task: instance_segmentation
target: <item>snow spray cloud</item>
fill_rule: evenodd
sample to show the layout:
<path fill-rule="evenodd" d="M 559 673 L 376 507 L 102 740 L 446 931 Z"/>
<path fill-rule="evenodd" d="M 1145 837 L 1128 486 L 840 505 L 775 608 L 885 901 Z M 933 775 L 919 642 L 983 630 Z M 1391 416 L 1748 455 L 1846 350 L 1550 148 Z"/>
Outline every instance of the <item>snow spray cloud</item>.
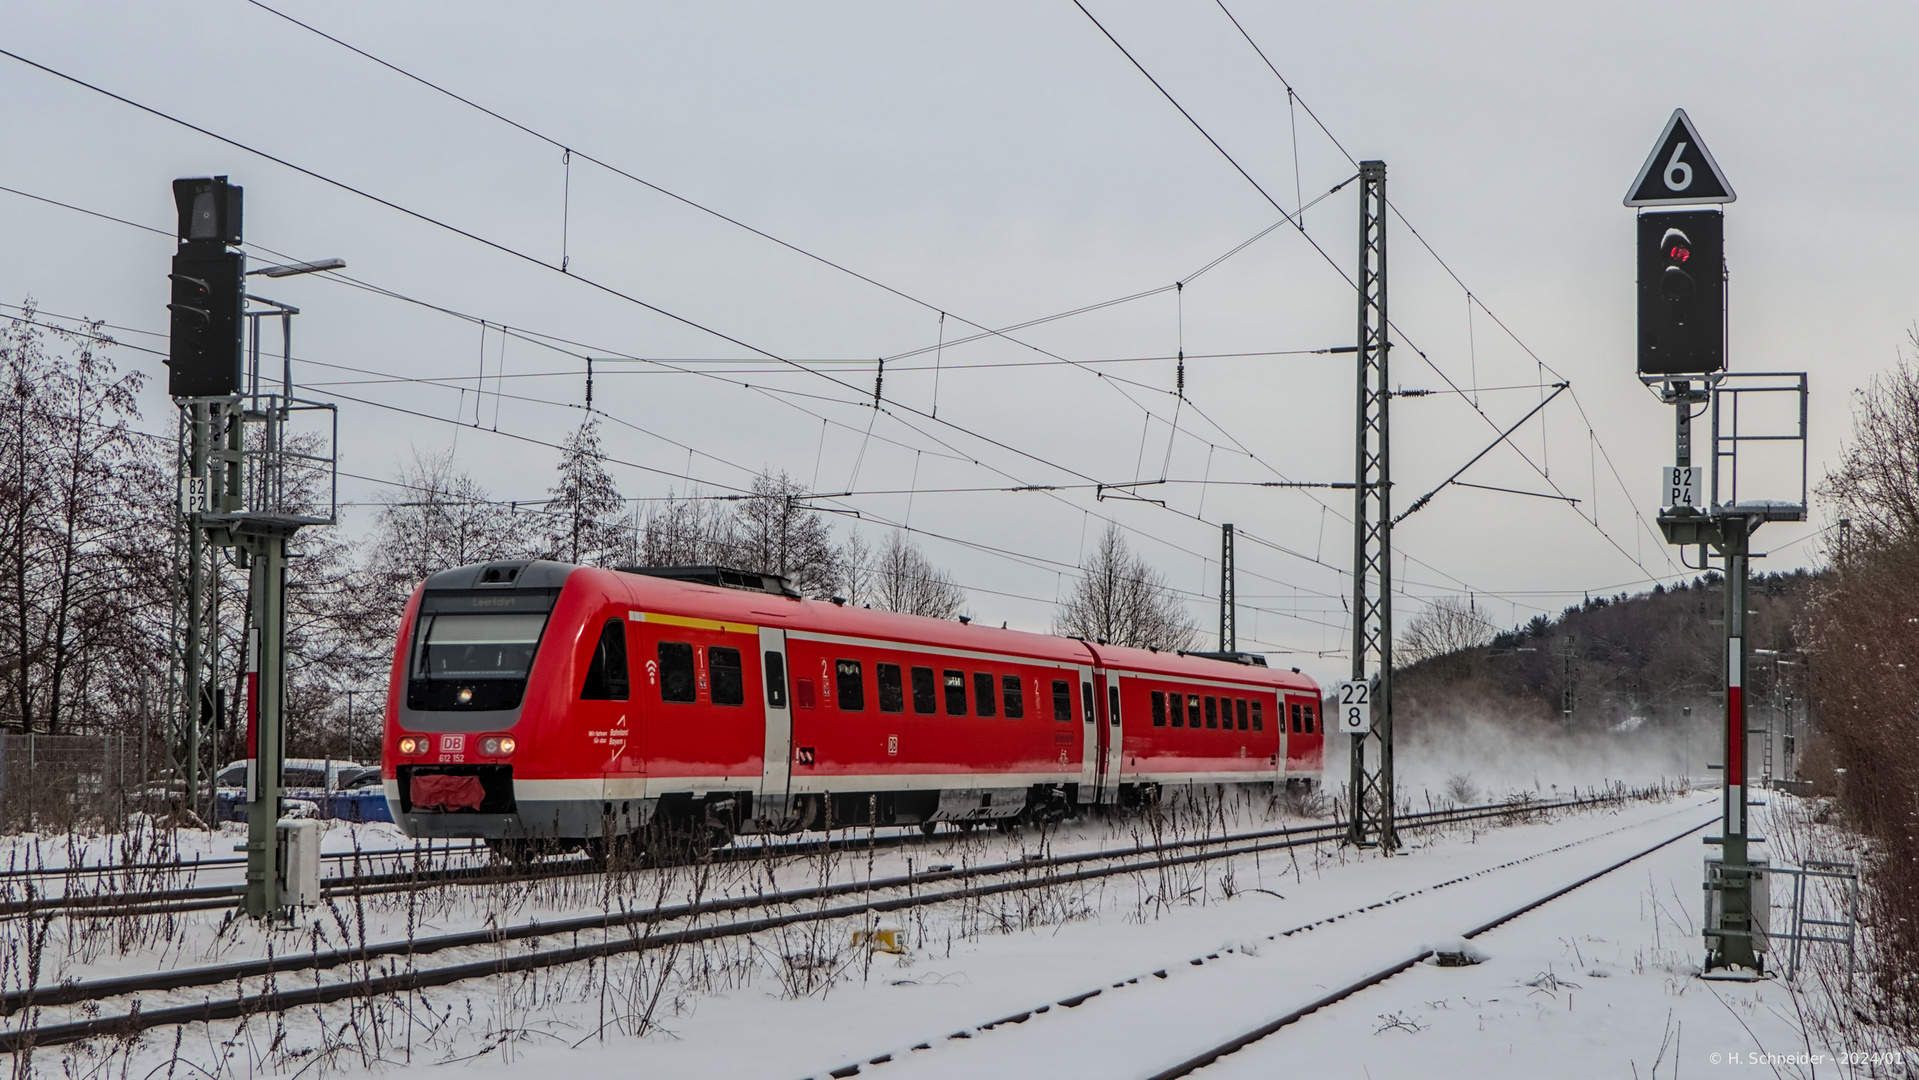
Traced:
<path fill-rule="evenodd" d="M 1706 768 L 1721 759 L 1716 718 L 1695 707 L 1693 717 L 1660 723 L 1635 717 L 1604 728 L 1567 728 L 1548 722 L 1518 722 L 1481 715 L 1459 715 L 1402 726 L 1395 743 L 1395 778 L 1402 795 L 1422 804 L 1422 789 L 1437 803 L 1443 797 L 1460 803 L 1500 798 L 1525 791 L 1542 797 L 1619 782 L 1635 785 L 1717 776 Z M 1328 753 L 1328 781 L 1337 783 L 1343 775 L 1345 754 Z"/>

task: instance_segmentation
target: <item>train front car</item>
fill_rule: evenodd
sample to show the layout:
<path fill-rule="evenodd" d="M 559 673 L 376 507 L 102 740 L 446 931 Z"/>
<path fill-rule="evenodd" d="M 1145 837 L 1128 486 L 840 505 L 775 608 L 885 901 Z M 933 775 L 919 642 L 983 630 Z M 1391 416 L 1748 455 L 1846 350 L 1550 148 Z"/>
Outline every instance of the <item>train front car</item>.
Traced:
<path fill-rule="evenodd" d="M 409 836 L 425 838 L 581 838 L 600 835 L 604 786 L 599 776 L 584 781 L 577 762 L 564 760 L 567 741 L 552 737 L 567 723 L 575 704 L 565 692 L 585 628 L 609 603 L 606 587 L 613 574 L 551 562 L 523 560 L 464 567 L 435 574 L 416 591 L 405 610 L 390 676 L 382 774 L 395 819 Z"/>

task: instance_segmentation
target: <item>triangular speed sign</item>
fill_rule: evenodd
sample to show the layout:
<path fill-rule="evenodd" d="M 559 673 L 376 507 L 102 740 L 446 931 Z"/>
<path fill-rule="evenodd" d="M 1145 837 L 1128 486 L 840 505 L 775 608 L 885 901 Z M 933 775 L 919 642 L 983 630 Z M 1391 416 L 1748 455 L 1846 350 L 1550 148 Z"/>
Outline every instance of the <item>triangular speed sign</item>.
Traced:
<path fill-rule="evenodd" d="M 1691 124 L 1683 109 L 1675 109 L 1661 137 L 1639 173 L 1624 201 L 1625 206 L 1644 206 L 1672 204 L 1728 203 L 1736 200 L 1736 195 Z"/>

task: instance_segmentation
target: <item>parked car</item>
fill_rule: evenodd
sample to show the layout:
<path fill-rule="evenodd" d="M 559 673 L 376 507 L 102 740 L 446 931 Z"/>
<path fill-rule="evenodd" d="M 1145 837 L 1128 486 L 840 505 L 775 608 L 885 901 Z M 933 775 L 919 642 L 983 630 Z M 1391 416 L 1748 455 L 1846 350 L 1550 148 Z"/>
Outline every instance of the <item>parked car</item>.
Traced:
<path fill-rule="evenodd" d="M 348 760 L 293 758 L 285 759 L 281 785 L 285 804 L 310 804 L 311 812 L 304 806 L 291 806 L 295 816 L 314 816 L 359 821 L 391 820 L 380 784 L 379 769 Z M 216 774 L 215 821 L 247 821 L 244 790 L 248 764 L 243 760 L 230 763 Z M 371 792 L 354 784 L 364 784 L 369 775 L 372 779 Z"/>

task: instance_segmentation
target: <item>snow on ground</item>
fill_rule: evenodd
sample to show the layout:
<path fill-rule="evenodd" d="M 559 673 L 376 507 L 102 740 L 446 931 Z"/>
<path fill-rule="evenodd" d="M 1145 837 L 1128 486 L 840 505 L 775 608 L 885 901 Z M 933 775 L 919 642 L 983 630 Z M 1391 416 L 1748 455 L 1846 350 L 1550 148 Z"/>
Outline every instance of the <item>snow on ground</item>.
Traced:
<path fill-rule="evenodd" d="M 1830 1047 L 1807 1035 L 1801 1004 L 1781 981 L 1731 982 L 1696 978 L 1703 957 L 1701 884 L 1703 843 L 1691 836 L 1473 940 L 1488 959 L 1475 966 L 1444 968 L 1423 964 L 1310 1017 L 1204 1071 L 1209 1080 L 1261 1080 L 1294 1071 L 1328 1080 L 1425 1080 L 1436 1075 L 1471 1075 L 1479 1080 L 1508 1077 L 1750 1077 L 1840 1075 L 1832 1052 L 1862 1048 Z"/>
<path fill-rule="evenodd" d="M 1605 865 L 1713 820 L 1718 793 L 1699 792 L 1513 827 L 1408 833 L 1409 849 L 1394 858 L 1324 846 L 1065 885 L 873 918 L 796 926 L 758 936 L 431 989 L 404 1002 L 389 998 L 181 1029 L 151 1032 L 135 1045 L 41 1050 L 33 1067 L 81 1076 L 165 1068 L 175 1053 L 209 1077 L 374 1072 L 424 1074 L 452 1065 L 487 1074 L 564 1071 L 576 1077 L 651 1075 L 795 1078 L 892 1055 L 861 1075 L 888 1077 L 1145 1076 Z M 1205 1071 L 1204 1076 L 1328 1075 L 1384 1080 L 1393 1075 L 1596 1076 L 1712 1075 L 1710 1053 L 1743 1055 L 1725 1075 L 1751 1071 L 1745 1053 L 1805 1054 L 1791 997 L 1779 982 L 1729 983 L 1697 980 L 1701 828 L 1624 869 L 1477 939 L 1487 962 L 1463 969 L 1420 966 L 1305 1019 Z M 597 909 L 593 885 L 444 890 L 445 901 L 369 897 L 370 941 L 414 923 L 420 933 Z M 763 866 L 730 867 L 708 895 L 895 873 L 912 861 L 995 862 L 1038 841 L 977 835 L 926 848 L 835 855 L 789 865 L 769 884 Z M 262 936 L 240 927 L 219 938 L 65 966 L 63 978 L 228 959 L 258 951 Z M 1045 839 L 1047 851 L 1132 845 L 1137 820 L 1077 825 Z M 899 927 L 905 954 L 872 953 L 851 943 L 858 929 Z M 667 891 L 689 887 L 684 870 L 630 883 Z M 221 995 L 224 988 L 152 997 L 147 1008 Z M 315 916 L 349 934 L 352 912 Z M 1051 1004 L 1022 1023 L 980 1026 Z M 459 959 L 551 944 L 512 943 Z M 1101 990 L 1072 1008 L 1054 1002 Z"/>
<path fill-rule="evenodd" d="M 135 815 L 124 834 L 25 832 L 0 836 L 0 872 L 45 869 L 88 868 L 164 861 L 186 865 L 231 860 L 243 857 L 234 847 L 247 841 L 247 825 L 227 821 L 214 830 L 156 828 L 145 815 Z M 358 823 L 336 820 L 322 821 L 322 853 L 328 855 L 361 852 L 412 851 L 417 843 L 389 822 Z M 468 848 L 468 841 L 453 841 L 454 848 Z"/>

